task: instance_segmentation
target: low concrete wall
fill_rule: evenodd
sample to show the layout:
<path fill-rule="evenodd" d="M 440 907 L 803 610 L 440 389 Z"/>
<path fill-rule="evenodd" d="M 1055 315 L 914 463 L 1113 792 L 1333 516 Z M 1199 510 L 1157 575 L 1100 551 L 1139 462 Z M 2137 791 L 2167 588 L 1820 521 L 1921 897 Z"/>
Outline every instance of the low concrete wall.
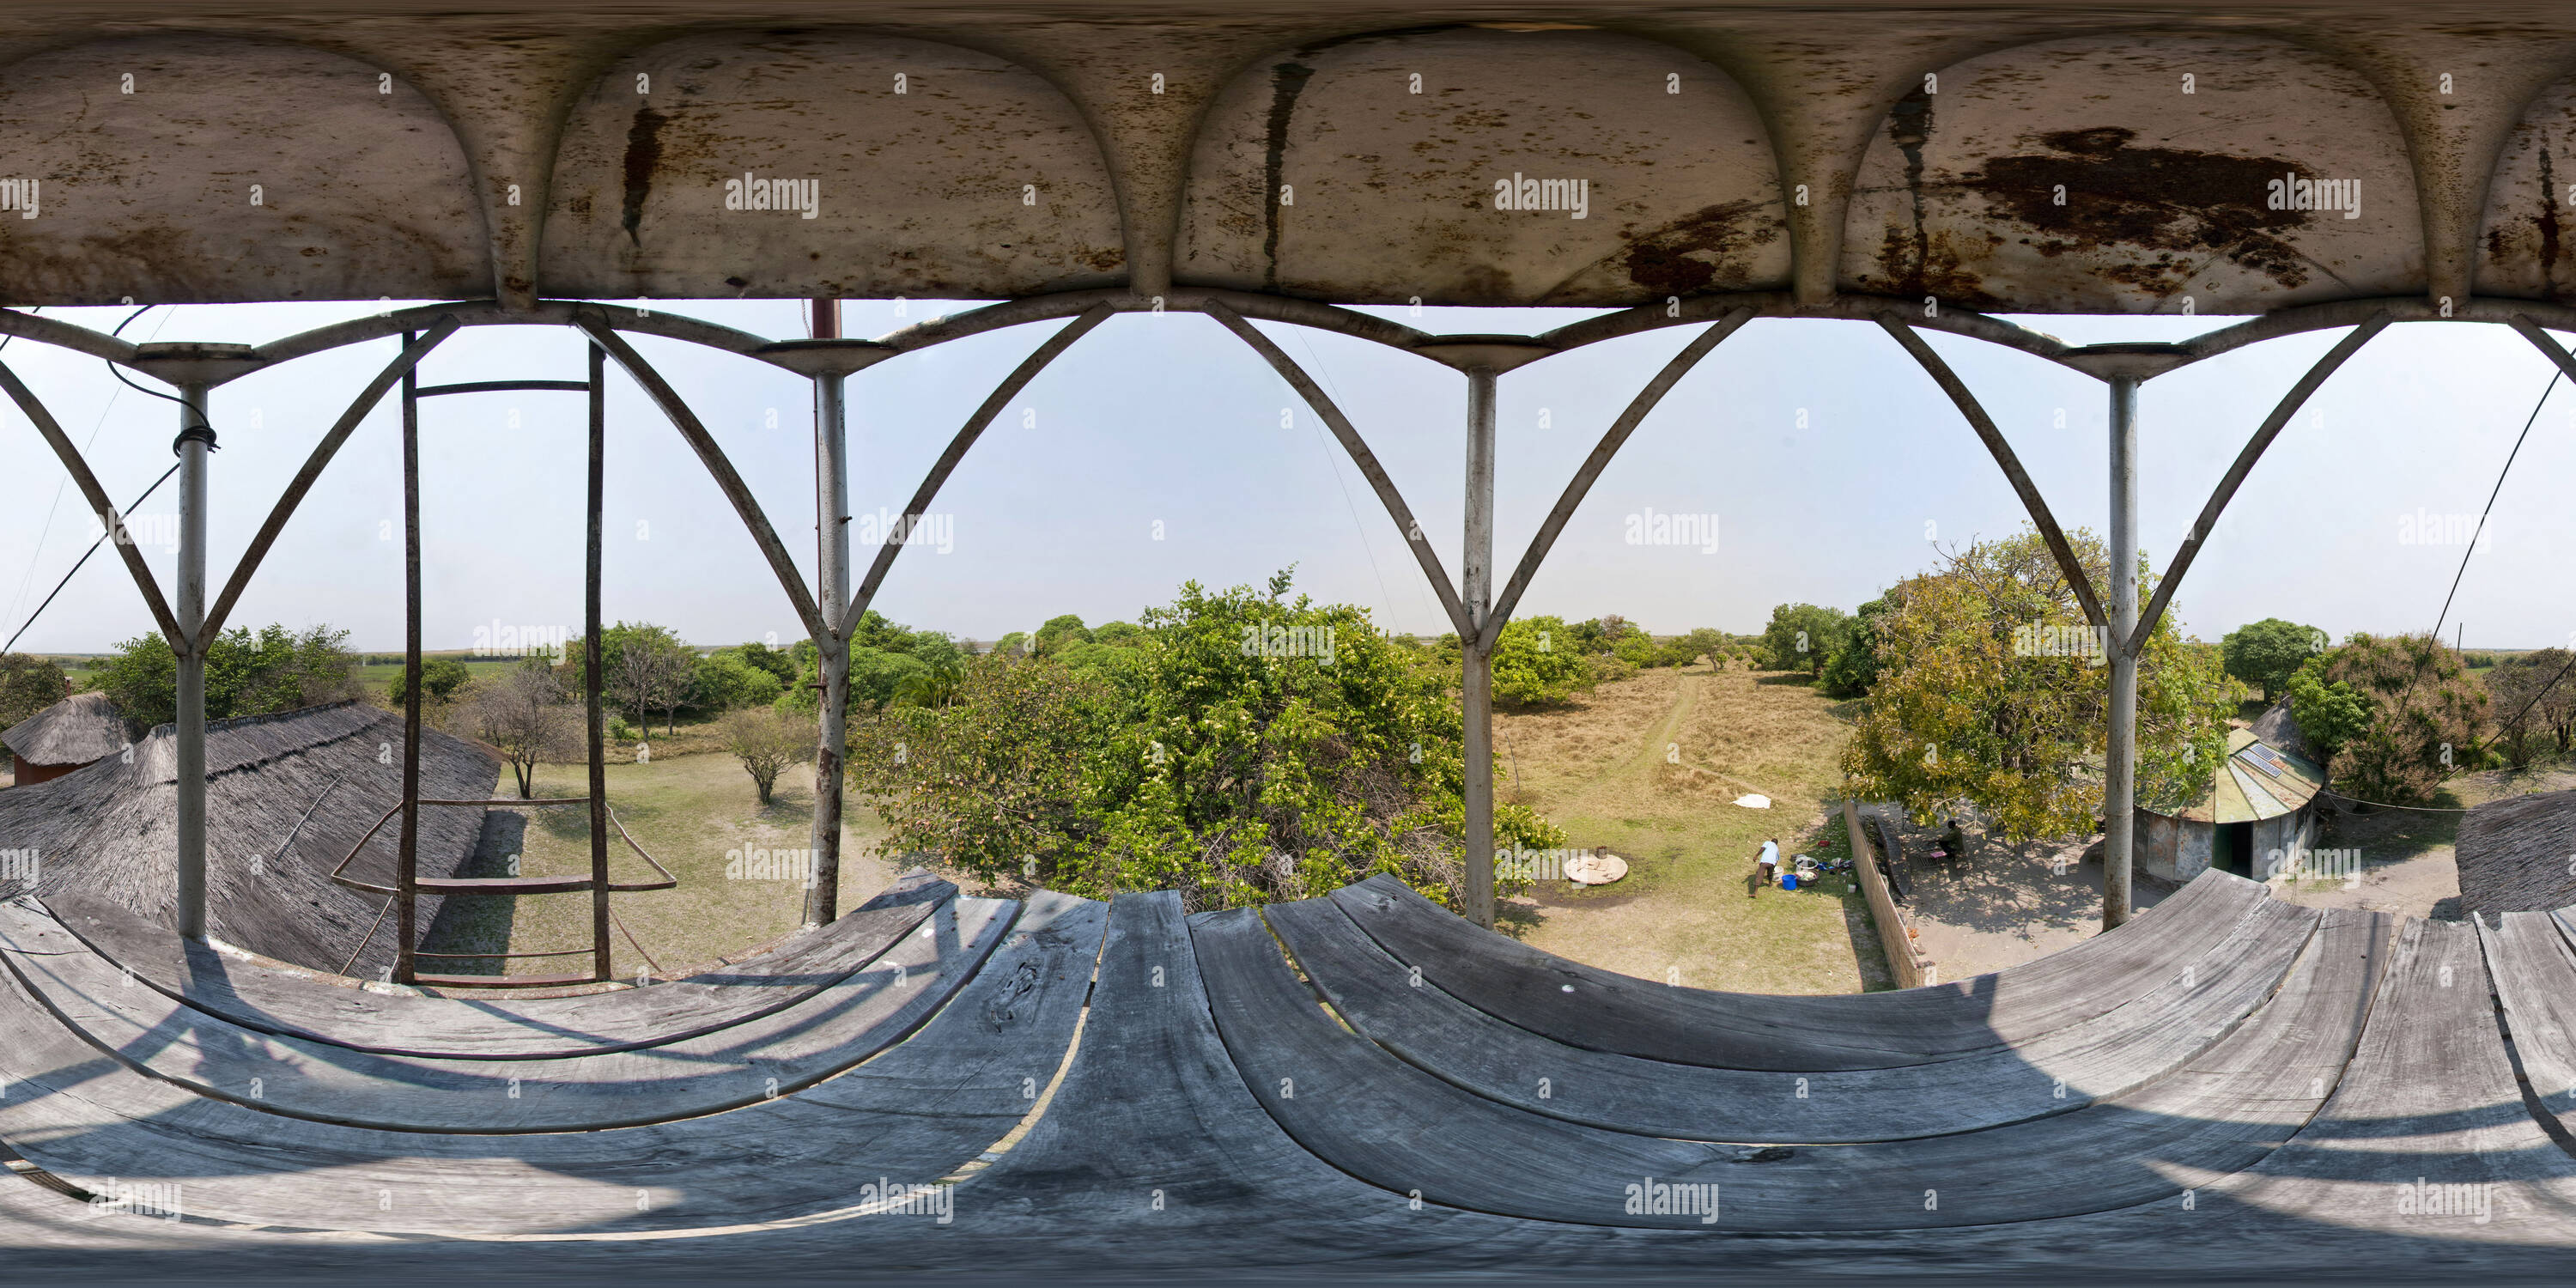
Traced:
<path fill-rule="evenodd" d="M 1921 953 L 1874 857 L 1877 852 L 1864 835 L 1856 804 L 1847 800 L 1843 805 L 1855 871 L 1867 900 L 1897 987 L 1912 988 L 1938 982 L 1938 966 Z"/>

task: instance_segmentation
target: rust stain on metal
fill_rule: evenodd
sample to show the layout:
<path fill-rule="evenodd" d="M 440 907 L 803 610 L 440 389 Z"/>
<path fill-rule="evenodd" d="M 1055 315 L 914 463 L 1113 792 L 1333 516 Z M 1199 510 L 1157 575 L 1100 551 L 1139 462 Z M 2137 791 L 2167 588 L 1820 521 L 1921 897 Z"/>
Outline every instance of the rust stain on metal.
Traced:
<path fill-rule="evenodd" d="M 660 131 L 669 119 L 648 105 L 639 107 L 629 130 L 623 164 L 624 177 L 622 226 L 636 246 L 640 247 L 640 225 L 655 171 L 661 158 Z"/>
<path fill-rule="evenodd" d="M 2128 259 L 2096 270 L 2100 277 L 2161 297 L 2179 293 L 2205 264 L 2218 257 L 2266 276 L 2287 289 L 2303 285 L 2311 275 L 2308 262 L 2282 234 L 2307 225 L 2311 212 L 2269 208 L 2273 183 L 2311 173 L 2291 159 L 2135 146 L 2136 131 L 2118 125 L 2046 132 L 2029 140 L 2039 151 L 1992 157 L 1955 181 L 1926 183 L 1921 152 L 1933 124 L 1928 97 L 1917 93 L 1900 104 L 1890 118 L 1890 140 L 1904 153 L 1913 209 L 1912 228 L 1888 227 L 1877 259 L 1890 285 L 1907 294 L 1933 294 L 1967 303 L 1988 298 L 1968 266 L 1986 253 L 1926 226 L 1926 194 L 1944 189 L 1977 193 L 1992 213 L 2039 234 L 2022 240 L 2043 256 L 2116 248 Z M 2002 245 L 2002 237 L 1984 233 L 1989 244 Z"/>
<path fill-rule="evenodd" d="M 1771 203 L 1743 200 L 1705 207 L 1633 240 L 1622 253 L 1622 266 L 1630 281 L 1660 295 L 1685 295 L 1709 289 L 1743 288 L 1749 277 L 1741 252 L 1774 241 L 1779 235 L 1778 223 L 1764 215 Z"/>

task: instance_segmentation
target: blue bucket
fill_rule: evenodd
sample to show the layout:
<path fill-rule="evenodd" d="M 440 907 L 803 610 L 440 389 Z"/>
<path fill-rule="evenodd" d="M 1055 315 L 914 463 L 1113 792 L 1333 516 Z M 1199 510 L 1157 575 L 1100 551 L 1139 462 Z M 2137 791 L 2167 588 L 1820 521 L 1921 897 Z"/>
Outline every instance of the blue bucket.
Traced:
<path fill-rule="evenodd" d="M 1780 885 L 1783 890 L 1794 890 L 1798 888 L 1798 875 L 1794 872 L 1781 874 Z"/>

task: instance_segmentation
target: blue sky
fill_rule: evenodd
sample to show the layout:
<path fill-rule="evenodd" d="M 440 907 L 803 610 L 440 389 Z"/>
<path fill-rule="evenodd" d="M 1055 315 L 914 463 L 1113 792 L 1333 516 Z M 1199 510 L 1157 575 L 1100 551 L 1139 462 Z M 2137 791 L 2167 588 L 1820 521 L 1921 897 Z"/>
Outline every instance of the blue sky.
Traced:
<path fill-rule="evenodd" d="M 876 602 L 893 619 L 986 640 L 1069 611 L 1097 624 L 1167 600 L 1180 582 L 1255 583 L 1291 563 L 1308 594 L 1361 605 L 1394 630 L 1446 629 L 1400 535 L 1321 423 L 1256 356 L 1201 316 L 1115 317 L 1033 383 L 971 453 L 933 508 L 954 518 L 951 550 L 907 549 Z M 1934 561 L 1932 545 L 2013 532 L 2019 504 L 1956 410 L 1874 324 L 1802 319 L 1756 321 L 1699 364 L 1630 441 L 1560 539 L 1520 610 L 1579 618 L 1617 611 L 1656 630 L 1755 630 L 1783 600 L 1852 606 Z M 2504 327 L 2455 324 L 2392 327 L 2334 378 L 2261 463 L 2178 596 L 2184 627 L 2205 639 L 2270 615 L 2346 632 L 2429 628 L 2463 550 L 2406 540 L 2416 514 L 2476 516 L 2551 368 Z M 579 394 L 478 394 L 424 403 L 427 646 L 470 647 L 478 624 L 579 626 L 583 408 Z M 658 621 L 705 645 L 799 633 L 776 582 L 693 455 L 631 383 L 611 370 L 605 598 L 609 617 Z M 402 626 L 398 411 L 389 398 L 351 440 L 264 565 L 233 622 L 344 626 L 361 649 L 398 648 Z M 2576 394 L 2560 386 L 2533 428 L 2452 611 L 2471 647 L 2534 647 L 2571 642 L 2576 512 L 2559 499 L 2576 468 Z M 1680 329 L 1592 346 L 1504 376 L 1499 410 L 1497 583 L 1505 577 L 1566 480 L 1637 387 L 1690 338 Z M 2151 381 L 2141 398 L 2143 544 L 2161 567 L 2219 475 L 2271 404 L 2340 333 L 2279 339 Z M 1413 505 L 1455 576 L 1461 511 L 1464 378 L 1423 360 L 1330 334 L 1264 326 L 1342 402 Z M 211 578 L 219 586 L 277 494 L 344 403 L 394 351 L 390 339 L 299 361 L 216 391 Z M 854 511 L 895 510 L 988 389 L 1059 323 L 980 336 L 893 359 L 851 379 Z M 639 338 L 733 458 L 809 576 L 814 541 L 810 391 L 804 381 L 745 359 Z M 2064 524 L 2102 529 L 2106 508 L 2103 386 L 2047 363 L 1970 340 L 1931 339 L 1985 401 Z M 100 362 L 16 340 L 0 355 L 45 398 L 121 505 L 168 467 L 176 408 L 119 386 Z M 21 414 L 0 407 L 0 630 L 14 632 L 96 533 L 79 497 Z M 102 551 L 18 645 L 21 650 L 91 652 L 149 628 L 149 617 L 114 559 Z M 463 330 L 428 361 L 426 380 L 582 377 L 581 341 L 559 327 Z M 364 304 L 156 307 L 125 338 L 263 341 L 369 310 Z M 2180 338 L 2228 319 L 2024 318 L 2072 342 Z M 804 334 L 800 301 L 714 301 L 657 305 L 774 337 Z M 1445 332 L 1536 332 L 1583 315 L 1579 310 L 1432 310 L 1410 324 Z M 1626 544 L 1627 519 L 1648 512 L 1717 516 L 1720 548 Z M 847 303 L 846 332 L 870 336 L 965 305 Z M 138 511 L 145 540 L 175 511 L 175 483 Z M 107 330 L 130 309 L 53 309 L 46 313 Z M 146 554 L 167 587 L 173 558 L 156 546 Z"/>

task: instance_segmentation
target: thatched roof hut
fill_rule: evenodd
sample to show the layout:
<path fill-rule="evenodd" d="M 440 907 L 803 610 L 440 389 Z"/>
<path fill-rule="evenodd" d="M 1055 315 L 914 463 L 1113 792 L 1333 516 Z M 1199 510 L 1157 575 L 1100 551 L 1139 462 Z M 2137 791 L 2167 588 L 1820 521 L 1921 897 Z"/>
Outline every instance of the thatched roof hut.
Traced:
<path fill-rule="evenodd" d="M 16 780 L 22 785 L 32 785 L 54 779 L 83 766 L 120 754 L 132 741 L 131 729 L 106 695 L 99 693 L 74 694 L 0 733 L 0 745 L 5 745 L 17 763 Z"/>
<path fill-rule="evenodd" d="M 2567 870 L 2576 856 L 2576 790 L 2504 798 L 2470 809 L 2460 826 L 2455 844 L 2462 909 L 2477 912 L 2544 911 L 2576 905 L 2576 877 Z"/>
<path fill-rule="evenodd" d="M 208 932 L 217 939 L 300 965 L 336 972 L 366 938 L 350 974 L 377 978 L 394 957 L 394 916 L 375 926 L 386 901 L 335 885 L 326 876 L 400 796 L 403 726 L 400 717 L 362 703 L 343 704 L 209 723 L 208 732 Z M 114 756 L 52 782 L 0 792 L 0 850 L 37 851 L 35 894 L 72 892 L 113 901 L 150 920 L 170 926 L 176 895 L 176 782 L 174 729 L 166 724 L 135 743 L 132 757 Z M 432 731 L 423 731 L 422 794 L 425 798 L 486 799 L 498 785 L 499 761 L 484 747 Z M 421 876 L 452 877 L 476 849 L 484 811 L 466 806 L 423 809 L 419 834 Z M 390 884 L 396 865 L 395 826 L 388 824 L 350 866 L 349 874 Z M 23 863 L 0 873 L 0 898 L 24 892 Z M 441 900 L 425 897 L 417 925 L 426 930 Z"/>

